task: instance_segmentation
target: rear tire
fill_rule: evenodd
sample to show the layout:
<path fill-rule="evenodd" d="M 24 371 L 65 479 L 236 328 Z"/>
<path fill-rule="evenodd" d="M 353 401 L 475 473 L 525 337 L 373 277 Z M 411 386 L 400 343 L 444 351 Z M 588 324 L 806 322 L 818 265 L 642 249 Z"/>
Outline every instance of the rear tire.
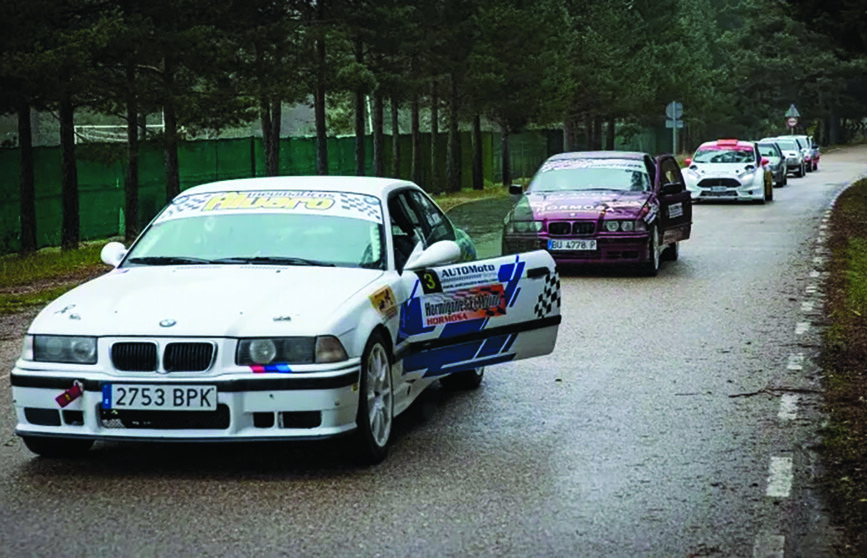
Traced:
<path fill-rule="evenodd" d="M 671 261 L 677 261 L 679 256 L 679 242 L 674 243 L 670 244 L 665 248 L 660 256 L 660 260 Z"/>
<path fill-rule="evenodd" d="M 393 404 L 394 400 L 391 370 L 391 355 L 380 333 L 375 332 L 368 341 L 362 356 L 362 367 L 359 388 L 359 400 L 356 420 L 355 447 L 357 451 L 356 457 L 361 463 L 369 465 L 380 463 L 386 458 L 393 424 Z"/>
<path fill-rule="evenodd" d="M 440 378 L 440 383 L 444 388 L 452 390 L 472 390 L 478 388 L 482 383 L 484 372 L 484 366 L 470 370 L 458 372 Z"/>
<path fill-rule="evenodd" d="M 29 436 L 23 436 L 22 438 L 25 445 L 30 451 L 43 457 L 50 458 L 77 457 L 84 456 L 92 446 L 95 440 L 84 439 L 64 438 Z"/>

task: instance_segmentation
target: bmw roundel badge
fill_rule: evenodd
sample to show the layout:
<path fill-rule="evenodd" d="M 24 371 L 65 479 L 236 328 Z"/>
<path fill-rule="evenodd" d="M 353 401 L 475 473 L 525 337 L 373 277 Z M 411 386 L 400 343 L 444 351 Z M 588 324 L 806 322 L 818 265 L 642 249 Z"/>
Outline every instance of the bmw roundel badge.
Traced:
<path fill-rule="evenodd" d="M 165 328 L 174 326 L 177 322 L 173 319 L 165 319 L 161 321 L 160 320 L 159 324 L 161 327 L 165 327 Z"/>

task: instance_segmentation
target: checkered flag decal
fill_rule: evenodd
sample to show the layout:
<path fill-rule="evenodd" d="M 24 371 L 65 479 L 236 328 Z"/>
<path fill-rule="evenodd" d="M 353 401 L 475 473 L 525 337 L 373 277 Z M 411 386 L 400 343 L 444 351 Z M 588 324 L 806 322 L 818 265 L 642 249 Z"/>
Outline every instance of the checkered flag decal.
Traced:
<path fill-rule="evenodd" d="M 160 220 L 167 219 L 175 215 L 190 211 L 199 211 L 210 198 L 213 194 L 201 194 L 197 195 L 188 195 L 175 199 L 165 210 L 160 216 Z"/>
<path fill-rule="evenodd" d="M 553 273 L 548 273 L 545 278 L 545 283 L 541 293 L 539 294 L 537 302 L 534 308 L 536 317 L 543 318 L 550 315 L 555 306 L 559 311 L 560 305 L 560 284 L 559 275 L 556 271 Z"/>
<path fill-rule="evenodd" d="M 339 202 L 342 209 L 348 212 L 361 213 L 374 220 L 378 223 L 382 223 L 382 213 L 380 207 L 379 200 L 373 196 L 352 194 L 348 193 L 341 193 Z"/>

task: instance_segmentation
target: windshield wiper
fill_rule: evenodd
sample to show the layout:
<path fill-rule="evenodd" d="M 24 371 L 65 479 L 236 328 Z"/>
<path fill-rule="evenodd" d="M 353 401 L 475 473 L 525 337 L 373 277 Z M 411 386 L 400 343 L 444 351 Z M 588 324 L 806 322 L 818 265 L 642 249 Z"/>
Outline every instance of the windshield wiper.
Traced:
<path fill-rule="evenodd" d="M 322 267 L 335 267 L 333 263 L 294 257 L 270 256 L 257 256 L 255 257 L 229 257 L 212 260 L 211 263 L 222 264 L 254 264 L 277 265 L 321 266 Z"/>
<path fill-rule="evenodd" d="M 142 257 L 130 258 L 127 263 L 146 265 L 169 265 L 206 264 L 213 263 L 209 260 L 200 258 L 179 256 L 148 256 L 146 257 Z"/>

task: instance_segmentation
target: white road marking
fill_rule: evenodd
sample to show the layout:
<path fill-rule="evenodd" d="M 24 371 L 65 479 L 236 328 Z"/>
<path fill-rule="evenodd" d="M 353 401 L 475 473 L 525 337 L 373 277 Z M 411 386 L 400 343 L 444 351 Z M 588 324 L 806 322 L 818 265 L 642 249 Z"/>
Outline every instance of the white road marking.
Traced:
<path fill-rule="evenodd" d="M 814 304 L 812 301 L 806 301 L 802 302 L 801 307 L 802 312 L 810 312 L 813 310 Z"/>
<path fill-rule="evenodd" d="M 797 419 L 797 405 L 799 400 L 799 396 L 795 394 L 782 394 L 780 401 L 780 406 L 778 414 L 778 418 L 782 421 L 789 421 Z"/>
<path fill-rule="evenodd" d="M 805 333 L 809 330 L 810 325 L 809 322 L 800 322 L 796 324 L 795 333 L 797 335 L 801 335 Z"/>
<path fill-rule="evenodd" d="M 763 533 L 756 537 L 753 549 L 753 558 L 784 558 L 785 544 L 785 536 L 777 535 L 767 533 Z"/>
<path fill-rule="evenodd" d="M 793 463 L 791 457 L 771 457 L 766 495 L 769 497 L 782 498 L 786 498 L 790 496 L 793 480 Z"/>
<path fill-rule="evenodd" d="M 814 284 L 809 284 L 806 288 L 805 290 L 807 295 L 811 295 L 817 293 L 818 289 L 818 285 Z"/>
<path fill-rule="evenodd" d="M 819 271 L 815 270 L 814 270 L 809 273 L 810 278 L 816 278 L 820 277 L 821 273 Z"/>
<path fill-rule="evenodd" d="M 819 266 L 822 266 L 824 263 L 824 258 L 820 257 L 814 257 L 813 259 L 813 263 Z"/>
<path fill-rule="evenodd" d="M 801 370 L 803 369 L 804 356 L 803 353 L 799 353 L 790 355 L 786 369 L 794 371 Z"/>

